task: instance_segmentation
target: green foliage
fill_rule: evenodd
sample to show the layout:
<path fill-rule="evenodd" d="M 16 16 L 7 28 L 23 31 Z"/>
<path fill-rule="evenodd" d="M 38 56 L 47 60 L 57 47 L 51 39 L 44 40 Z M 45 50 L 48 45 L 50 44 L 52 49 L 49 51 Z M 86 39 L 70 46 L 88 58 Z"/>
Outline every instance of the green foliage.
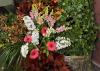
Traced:
<path fill-rule="evenodd" d="M 61 0 L 61 3 L 58 5 L 62 8 L 64 8 L 64 12 L 60 21 L 62 22 L 62 21 L 67 25 L 71 27 L 72 27 L 72 29 L 62 34 L 63 35 L 67 35 L 65 36 L 70 38 L 72 42 L 72 46 L 67 48 L 63 50 L 58 51 L 61 53 L 64 53 L 66 55 L 89 55 L 92 51 L 94 47 L 94 43 L 96 36 L 95 34 L 96 32 L 94 24 L 94 21 L 92 9 L 92 1 L 88 0 Z"/>
<path fill-rule="evenodd" d="M 12 13 L 11 12 L 8 16 L 7 23 L 6 21 L 7 26 L 11 26 L 16 19 L 16 15 Z"/>
<path fill-rule="evenodd" d="M 0 30 L 0 44 L 3 44 L 7 42 L 8 37 L 8 33 L 3 32 L 5 31 Z"/>
<path fill-rule="evenodd" d="M 4 71 L 19 71 L 17 69 L 21 68 L 20 67 L 20 62 L 21 58 L 20 53 L 20 47 L 21 47 L 23 43 L 22 43 L 18 42 L 20 43 L 10 44 L 5 44 L 3 48 L 2 49 L 1 53 L 0 54 L 0 68 L 1 66 L 5 67 Z M 8 66 L 5 66 L 6 65 Z"/>

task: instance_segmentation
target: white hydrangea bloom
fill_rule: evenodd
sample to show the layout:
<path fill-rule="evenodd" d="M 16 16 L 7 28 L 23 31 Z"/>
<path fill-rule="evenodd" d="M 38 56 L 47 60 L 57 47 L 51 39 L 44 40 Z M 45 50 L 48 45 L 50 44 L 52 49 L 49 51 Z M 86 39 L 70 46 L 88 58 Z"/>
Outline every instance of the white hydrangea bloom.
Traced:
<path fill-rule="evenodd" d="M 32 33 L 32 42 L 34 45 L 38 45 L 39 43 L 39 31 L 38 30 L 34 30 Z"/>
<path fill-rule="evenodd" d="M 48 27 L 47 34 L 46 36 L 49 37 L 51 33 L 56 33 L 55 29 L 51 27 L 49 29 Z"/>
<path fill-rule="evenodd" d="M 24 44 L 26 45 L 22 45 L 21 50 L 21 54 L 25 59 L 27 55 L 29 50 L 28 49 L 28 43 Z"/>
<path fill-rule="evenodd" d="M 71 45 L 71 42 L 69 38 L 61 37 L 57 37 L 56 40 L 57 46 L 56 44 L 57 50 L 65 48 Z"/>
<path fill-rule="evenodd" d="M 37 27 L 34 25 L 34 23 L 30 17 L 28 16 L 24 16 L 23 21 L 24 19 L 25 26 L 26 26 L 28 30 L 33 30 Z"/>

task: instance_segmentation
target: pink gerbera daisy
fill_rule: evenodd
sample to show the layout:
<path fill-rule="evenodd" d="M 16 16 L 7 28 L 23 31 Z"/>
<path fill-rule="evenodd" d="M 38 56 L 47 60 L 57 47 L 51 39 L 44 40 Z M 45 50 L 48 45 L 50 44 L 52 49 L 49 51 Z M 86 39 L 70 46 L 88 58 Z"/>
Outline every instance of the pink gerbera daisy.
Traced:
<path fill-rule="evenodd" d="M 31 35 L 27 35 L 26 37 L 25 35 L 24 42 L 29 43 L 32 41 L 32 36 Z"/>
<path fill-rule="evenodd" d="M 41 30 L 41 32 L 42 36 L 46 36 L 47 34 L 48 27 L 47 29 L 47 27 L 43 27 Z"/>
<path fill-rule="evenodd" d="M 52 41 L 48 41 L 50 42 L 47 42 L 47 49 L 50 51 L 55 51 L 56 49 L 56 42 Z"/>
<path fill-rule="evenodd" d="M 37 49 L 33 49 L 30 53 L 30 57 L 29 55 L 30 59 L 35 59 L 39 57 L 39 50 Z"/>

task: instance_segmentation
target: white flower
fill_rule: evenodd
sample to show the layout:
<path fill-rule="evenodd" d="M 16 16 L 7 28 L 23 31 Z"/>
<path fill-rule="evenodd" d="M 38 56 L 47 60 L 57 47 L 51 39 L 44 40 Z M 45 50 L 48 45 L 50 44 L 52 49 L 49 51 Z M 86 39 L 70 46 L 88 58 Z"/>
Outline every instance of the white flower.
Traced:
<path fill-rule="evenodd" d="M 22 45 L 21 50 L 21 54 L 25 59 L 27 55 L 29 50 L 28 49 L 28 43 L 24 44 L 26 45 Z"/>
<path fill-rule="evenodd" d="M 45 36 L 49 37 L 52 33 L 56 33 L 55 29 L 51 27 L 47 29 L 47 35 Z"/>
<path fill-rule="evenodd" d="M 23 21 L 24 19 L 25 26 L 26 26 L 28 30 L 33 30 L 37 27 L 34 25 L 34 23 L 30 17 L 28 16 L 24 16 Z"/>
<path fill-rule="evenodd" d="M 38 30 L 34 30 L 32 33 L 32 42 L 34 45 L 38 45 L 39 43 L 39 31 Z"/>
<path fill-rule="evenodd" d="M 56 33 L 55 29 L 51 27 L 47 30 L 51 33 Z"/>
<path fill-rule="evenodd" d="M 71 42 L 69 38 L 61 37 L 57 37 L 56 39 L 57 47 L 56 45 L 57 49 L 57 50 L 65 48 L 71 45 Z"/>
<path fill-rule="evenodd" d="M 28 16 L 25 16 L 24 15 L 23 20 L 29 20 L 32 19 Z"/>

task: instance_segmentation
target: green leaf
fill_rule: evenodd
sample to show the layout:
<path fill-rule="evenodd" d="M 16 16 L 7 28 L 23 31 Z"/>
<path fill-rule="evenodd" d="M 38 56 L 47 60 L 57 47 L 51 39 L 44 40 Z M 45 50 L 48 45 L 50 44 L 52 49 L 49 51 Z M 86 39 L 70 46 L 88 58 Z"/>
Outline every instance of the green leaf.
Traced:
<path fill-rule="evenodd" d="M 46 6 L 43 11 L 45 15 L 48 15 L 48 6 Z"/>
<path fill-rule="evenodd" d="M 16 15 L 11 13 L 8 15 L 8 16 L 6 24 L 7 26 L 11 26 L 15 21 L 16 19 Z"/>

